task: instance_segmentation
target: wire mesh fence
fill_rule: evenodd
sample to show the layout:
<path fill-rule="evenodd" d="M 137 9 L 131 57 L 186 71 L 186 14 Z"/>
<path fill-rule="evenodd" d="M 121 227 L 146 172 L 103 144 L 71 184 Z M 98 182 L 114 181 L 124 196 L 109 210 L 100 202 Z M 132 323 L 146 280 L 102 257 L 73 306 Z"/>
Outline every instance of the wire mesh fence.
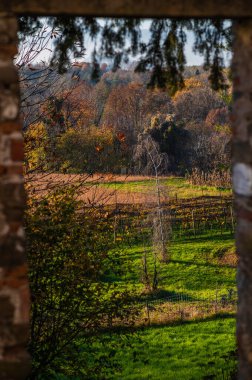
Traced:
<path fill-rule="evenodd" d="M 148 324 L 164 323 L 173 322 L 195 320 L 210 317 L 230 314 L 231 315 L 235 315 L 237 307 L 237 291 L 231 289 L 225 293 L 221 293 L 221 289 L 216 291 L 216 296 L 212 295 L 203 299 L 191 299 L 189 295 L 179 294 L 157 299 L 139 299 L 139 306 L 142 310 L 141 318 Z"/>
<path fill-rule="evenodd" d="M 165 223 L 170 225 L 171 231 L 171 239 L 175 239 L 179 237 L 194 238 L 204 233 L 221 235 L 228 232 L 233 235 L 235 229 L 236 221 L 233 205 L 233 197 L 221 196 L 204 196 L 196 198 L 184 199 L 178 199 L 174 198 L 162 203 L 159 210 Z M 143 205 L 129 204 L 117 204 L 110 210 L 114 215 L 116 221 L 117 233 L 127 237 L 127 232 L 131 229 L 132 235 L 136 235 L 145 229 L 150 229 L 148 216 L 157 214 L 157 205 L 148 203 Z"/>

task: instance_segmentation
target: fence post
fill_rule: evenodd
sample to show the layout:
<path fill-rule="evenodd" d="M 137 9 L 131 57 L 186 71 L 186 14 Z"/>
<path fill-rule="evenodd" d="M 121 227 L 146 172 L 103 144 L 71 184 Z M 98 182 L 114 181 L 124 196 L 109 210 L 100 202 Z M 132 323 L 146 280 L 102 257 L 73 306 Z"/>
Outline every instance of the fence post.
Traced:
<path fill-rule="evenodd" d="M 215 300 L 215 314 L 217 314 L 218 308 L 218 292 L 217 283 L 216 285 Z"/>
<path fill-rule="evenodd" d="M 195 225 L 194 211 L 192 209 L 192 222 L 193 228 L 194 238 L 196 236 Z"/>
<path fill-rule="evenodd" d="M 151 322 L 150 319 L 149 304 L 147 299 L 146 302 L 146 306 L 147 318 L 148 324 L 150 327 Z"/>
<path fill-rule="evenodd" d="M 233 208 L 231 204 L 230 208 L 231 222 L 232 228 L 231 233 L 235 232 L 234 231 L 234 221 L 233 212 Z"/>

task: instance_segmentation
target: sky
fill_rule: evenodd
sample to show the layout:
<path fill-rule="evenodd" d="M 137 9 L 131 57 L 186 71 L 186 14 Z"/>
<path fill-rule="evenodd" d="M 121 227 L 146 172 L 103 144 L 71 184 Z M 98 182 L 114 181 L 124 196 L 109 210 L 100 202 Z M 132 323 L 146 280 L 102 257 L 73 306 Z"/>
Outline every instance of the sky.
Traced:
<path fill-rule="evenodd" d="M 194 53 L 193 50 L 194 37 L 193 32 L 187 32 L 187 41 L 185 47 L 185 52 L 187 64 L 188 66 L 201 65 L 203 64 L 204 60 L 203 56 Z M 148 19 L 150 20 L 143 20 L 142 25 L 142 36 L 144 40 L 148 41 L 150 35 L 149 28 L 152 20 Z M 92 50 L 93 46 L 94 45 L 90 44 L 87 47 L 87 51 L 86 59 L 88 62 L 91 58 Z M 230 61 L 231 57 L 231 53 L 226 53 L 224 56 L 226 66 L 227 65 L 228 65 Z M 104 25 L 104 19 L 100 19 L 101 26 L 103 23 Z"/>
<path fill-rule="evenodd" d="M 193 53 L 193 33 L 191 32 L 187 32 L 187 42 L 185 46 L 185 51 L 187 63 L 187 65 L 191 66 L 196 65 L 202 65 L 203 63 L 203 57 L 198 54 Z M 142 23 L 142 36 L 144 40 L 144 41 L 148 41 L 150 34 L 149 29 L 151 22 L 151 20 L 144 20 Z M 85 60 L 89 61 L 90 59 L 91 61 L 91 57 L 93 46 L 93 45 L 87 38 L 87 44 L 86 46 L 87 48 Z M 101 19 L 100 20 L 101 25 L 103 25 L 105 20 Z"/>
<path fill-rule="evenodd" d="M 198 54 L 194 54 L 192 46 L 193 46 L 193 35 L 190 31 L 187 34 L 187 42 L 185 46 L 185 51 L 187 63 L 187 65 L 191 66 L 196 65 L 202 65 L 203 63 L 203 57 Z M 93 44 L 87 38 L 87 42 L 86 47 L 87 48 L 86 52 L 85 61 L 90 61 L 91 59 Z M 145 29 L 142 29 L 142 33 L 144 40 L 145 38 L 147 39 L 149 35 L 149 31 L 147 28 L 143 28 Z M 133 58 L 134 61 L 137 58 Z"/>
<path fill-rule="evenodd" d="M 190 66 L 198 65 L 202 65 L 204 60 L 202 56 L 193 52 L 193 45 L 194 37 L 192 32 L 187 32 L 187 42 L 185 46 L 186 64 Z M 85 42 L 86 53 L 83 59 L 80 59 L 87 62 L 91 61 L 92 52 L 94 47 L 94 45 L 88 36 L 86 37 Z M 144 20 L 142 23 L 142 36 L 144 41 L 148 41 L 150 35 L 149 28 L 151 20 Z M 48 50 L 40 54 L 36 61 L 37 63 L 42 60 L 48 62 L 51 54 Z M 231 58 L 231 54 L 227 53 L 225 56 L 225 63 L 228 64 Z M 105 21 L 104 19 L 99 19 L 102 26 Z M 53 49 L 52 43 L 49 48 Z M 131 59 L 133 60 L 138 59 L 135 57 Z"/>

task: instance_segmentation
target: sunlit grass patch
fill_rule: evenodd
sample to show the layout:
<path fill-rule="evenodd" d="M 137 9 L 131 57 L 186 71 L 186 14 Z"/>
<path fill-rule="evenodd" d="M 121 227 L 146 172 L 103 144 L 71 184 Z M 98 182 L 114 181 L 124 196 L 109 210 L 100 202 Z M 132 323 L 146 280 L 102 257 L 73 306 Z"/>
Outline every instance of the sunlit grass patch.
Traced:
<path fill-rule="evenodd" d="M 222 371 L 227 374 L 234 370 L 236 365 L 235 350 L 235 319 L 231 317 L 226 318 L 220 317 L 209 320 L 205 320 L 171 326 L 157 326 L 143 329 L 135 337 L 131 348 L 124 352 L 118 353 L 118 358 L 121 364 L 122 372 L 116 374 L 111 378 L 114 380 L 145 380 L 149 379 L 154 380 L 195 380 L 213 377 L 219 379 Z"/>
<path fill-rule="evenodd" d="M 169 197 L 186 198 L 205 196 L 226 196 L 231 195 L 231 190 L 212 186 L 198 186 L 190 184 L 185 178 L 176 177 L 162 178 L 162 176 L 159 180 L 161 186 L 164 186 L 163 191 L 167 191 Z M 155 188 L 155 179 L 150 178 L 150 179 L 135 181 L 127 181 L 127 177 L 125 180 L 115 181 L 109 182 L 101 185 L 101 186 L 115 190 L 119 192 L 140 193 L 144 194 L 148 192 L 154 192 Z"/>

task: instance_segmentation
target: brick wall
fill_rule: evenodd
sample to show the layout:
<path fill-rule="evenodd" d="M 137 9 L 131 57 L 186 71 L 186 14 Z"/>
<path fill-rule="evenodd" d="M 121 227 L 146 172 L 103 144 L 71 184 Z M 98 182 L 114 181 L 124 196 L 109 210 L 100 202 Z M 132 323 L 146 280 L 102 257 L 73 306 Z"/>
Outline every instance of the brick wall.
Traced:
<path fill-rule="evenodd" d="M 234 127 L 233 144 L 233 184 L 235 195 L 238 220 L 236 235 L 236 243 L 239 260 L 237 280 L 239 301 L 238 300 L 237 334 L 239 357 L 239 379 L 244 380 L 252 380 L 252 19 L 243 20 L 237 21 L 235 27 L 235 41 L 234 48 L 233 69 L 234 101 L 232 119 Z"/>
<path fill-rule="evenodd" d="M 186 1 L 169 2 L 165 0 L 160 0 L 153 8 L 150 1 L 141 1 L 139 7 L 134 7 L 135 1 L 114 1 L 101 0 L 81 2 L 77 0 L 66 0 L 62 2 L 55 0 L 45 2 L 40 0 L 4 1 L 0 0 L 0 376 L 1 380 L 25 379 L 29 370 L 29 358 L 25 349 L 28 331 L 29 303 L 29 295 L 24 250 L 24 235 L 22 225 L 24 198 L 22 171 L 22 139 L 18 117 L 18 83 L 16 70 L 12 63 L 12 58 L 16 51 L 16 31 L 17 27 L 15 18 L 3 13 L 5 9 L 13 10 L 18 14 L 27 12 L 44 15 L 48 13 L 55 14 L 59 13 L 94 14 L 99 11 L 101 15 L 154 15 L 156 9 L 163 15 L 188 15 L 205 17 L 221 15 L 248 17 L 252 15 L 252 4 L 246 0 L 236 0 L 232 2 L 218 1 L 201 1 L 200 7 L 196 6 L 196 2 Z M 238 216 L 238 223 L 236 240 L 239 257 L 238 286 L 239 297 L 237 331 L 239 351 L 239 380 L 252 380 L 252 58 L 252 20 L 246 19 L 236 23 L 236 39 L 234 49 L 233 75 L 234 79 L 234 110 L 233 114 L 234 134 L 234 187 Z"/>
<path fill-rule="evenodd" d="M 25 348 L 27 343 L 29 315 L 29 290 L 27 276 L 27 266 L 25 261 L 24 244 L 24 232 L 22 224 L 25 200 L 24 193 L 22 173 L 23 145 L 20 122 L 18 118 L 19 110 L 19 90 L 17 70 L 11 61 L 17 50 L 17 23 L 15 17 L 0 12 L 0 311 L 0 380 L 26 379 L 29 369 L 29 358 Z"/>

